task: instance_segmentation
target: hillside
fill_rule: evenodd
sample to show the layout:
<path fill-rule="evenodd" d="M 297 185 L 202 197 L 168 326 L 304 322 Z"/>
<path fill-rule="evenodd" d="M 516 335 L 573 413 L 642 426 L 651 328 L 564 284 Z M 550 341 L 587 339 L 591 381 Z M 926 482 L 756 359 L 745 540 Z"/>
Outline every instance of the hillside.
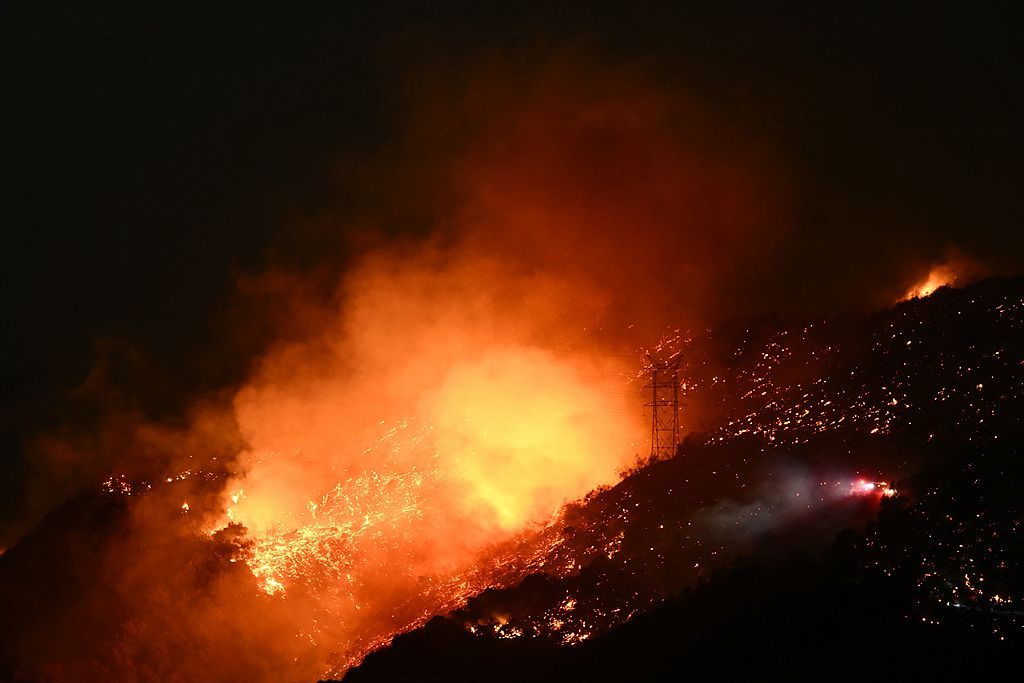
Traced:
<path fill-rule="evenodd" d="M 850 661 L 838 674 L 899 669 L 921 672 L 994 665 L 1021 636 L 1022 561 L 1020 488 L 1024 447 L 1024 284 L 1001 278 L 903 303 L 886 311 L 797 326 L 764 326 L 743 330 L 726 340 L 708 335 L 689 367 L 691 402 L 718 413 L 717 426 L 690 435 L 672 460 L 645 465 L 612 489 L 597 493 L 571 511 L 547 562 L 515 588 L 487 591 L 448 618 L 399 639 L 391 649 L 372 655 L 346 681 L 391 680 L 402 672 L 431 672 L 446 680 L 563 680 L 567 669 L 592 679 L 642 678 L 694 670 L 736 675 L 757 672 L 811 678 L 818 667 Z M 887 498 L 875 481 L 891 483 L 897 495 Z"/>

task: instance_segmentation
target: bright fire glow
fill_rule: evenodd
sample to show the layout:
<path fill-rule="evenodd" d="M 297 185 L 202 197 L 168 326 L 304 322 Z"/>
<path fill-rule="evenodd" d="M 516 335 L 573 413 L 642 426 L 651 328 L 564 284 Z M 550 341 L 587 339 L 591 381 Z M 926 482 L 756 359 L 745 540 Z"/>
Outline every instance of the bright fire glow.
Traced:
<path fill-rule="evenodd" d="M 865 479 L 859 479 L 851 484 L 851 495 L 868 495 L 878 493 L 885 497 L 892 497 L 896 495 L 898 491 L 890 486 L 889 482 L 883 481 L 869 481 Z"/>
<path fill-rule="evenodd" d="M 926 297 L 930 295 L 942 286 L 951 286 L 957 281 L 958 277 L 957 273 L 948 265 L 943 265 L 932 268 L 925 279 L 911 287 L 905 294 L 902 300 L 907 300 Z"/>
<path fill-rule="evenodd" d="M 540 533 L 557 519 L 562 505 L 603 484 L 614 482 L 628 457 L 631 437 L 636 433 L 628 399 L 615 377 L 536 348 L 499 346 L 452 364 L 437 386 L 420 396 L 417 418 L 398 421 L 370 446 L 346 455 L 347 442 L 342 438 L 334 456 L 309 457 L 330 443 L 318 443 L 317 413 L 308 406 L 281 415 L 283 424 L 306 417 L 309 448 L 250 453 L 245 471 L 226 487 L 223 518 L 216 525 L 242 524 L 249 539 L 241 555 L 265 593 L 274 598 L 309 603 L 310 632 L 342 650 L 329 665 L 339 673 L 395 634 L 456 607 L 483 590 L 517 581 L 549 552 L 557 537 Z M 275 407 L 288 406 L 275 397 Z"/>

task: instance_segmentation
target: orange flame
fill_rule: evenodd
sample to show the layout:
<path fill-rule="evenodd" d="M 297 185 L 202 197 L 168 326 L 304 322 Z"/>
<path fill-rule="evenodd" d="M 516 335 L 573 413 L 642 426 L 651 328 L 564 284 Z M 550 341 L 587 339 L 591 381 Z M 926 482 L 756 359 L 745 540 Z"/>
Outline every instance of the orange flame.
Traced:
<path fill-rule="evenodd" d="M 905 293 L 898 301 L 905 301 L 920 298 L 928 297 L 941 287 L 963 286 L 989 273 L 989 268 L 952 246 L 947 252 L 943 261 L 932 266 L 924 277 L 920 279 L 911 287 Z"/>
<path fill-rule="evenodd" d="M 927 297 L 943 286 L 951 286 L 956 283 L 958 276 L 948 265 L 941 265 L 931 269 L 925 279 L 907 290 L 901 300 L 908 300 Z"/>
<path fill-rule="evenodd" d="M 615 480 L 634 458 L 643 428 L 639 387 L 633 387 L 636 360 L 603 354 L 564 326 L 563 310 L 571 310 L 573 291 L 555 279 L 514 277 L 506 265 L 471 250 L 433 260 L 423 254 L 380 253 L 367 257 L 344 284 L 345 308 L 317 312 L 323 333 L 277 347 L 234 400 L 235 415 L 249 447 L 239 456 L 240 470 L 224 488 L 221 527 L 235 522 L 245 528 L 248 540 L 241 555 L 263 591 L 274 599 L 297 605 L 320 640 L 336 646 L 338 671 L 358 660 L 369 648 L 489 587 L 519 578 L 531 553 L 494 561 L 495 548 L 553 522 L 563 505 Z M 567 345 L 588 351 L 552 350 L 552 332 Z"/>

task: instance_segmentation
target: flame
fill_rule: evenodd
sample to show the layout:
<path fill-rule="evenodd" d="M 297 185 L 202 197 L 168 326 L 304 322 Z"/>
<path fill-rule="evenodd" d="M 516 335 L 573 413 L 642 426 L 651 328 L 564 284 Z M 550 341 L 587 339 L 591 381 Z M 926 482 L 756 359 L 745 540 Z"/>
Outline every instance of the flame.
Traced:
<path fill-rule="evenodd" d="M 951 286 L 956 283 L 958 276 L 949 265 L 941 265 L 931 269 L 925 279 L 907 290 L 901 300 L 908 300 L 927 297 L 943 286 Z"/>
<path fill-rule="evenodd" d="M 965 285 L 989 273 L 990 269 L 978 261 L 955 248 L 950 248 L 947 252 L 943 261 L 932 266 L 924 277 L 906 291 L 898 301 L 905 301 L 913 299 L 928 297 L 941 287 L 948 286 Z"/>
<path fill-rule="evenodd" d="M 563 505 L 616 480 L 635 449 L 641 416 L 639 395 L 628 391 L 636 371 L 628 362 L 493 339 L 489 323 L 478 332 L 465 323 L 421 326 L 406 317 L 403 342 L 423 351 L 430 363 L 413 362 L 386 374 L 383 391 L 378 374 L 353 375 L 348 362 L 307 360 L 317 366 L 300 377 L 277 375 L 278 357 L 267 365 L 274 382 L 255 381 L 239 393 L 235 407 L 251 448 L 239 457 L 243 467 L 224 488 L 222 514 L 212 532 L 234 525 L 245 530 L 247 540 L 240 555 L 267 597 L 299 604 L 313 634 L 340 653 L 330 666 L 339 673 L 397 634 L 456 607 L 483 590 L 519 580 L 555 540 L 541 532 L 556 523 Z M 450 299 L 429 304 L 414 292 L 416 313 L 453 306 Z M 355 353 L 377 354 L 379 342 Z M 375 433 L 369 447 L 361 440 Z"/>

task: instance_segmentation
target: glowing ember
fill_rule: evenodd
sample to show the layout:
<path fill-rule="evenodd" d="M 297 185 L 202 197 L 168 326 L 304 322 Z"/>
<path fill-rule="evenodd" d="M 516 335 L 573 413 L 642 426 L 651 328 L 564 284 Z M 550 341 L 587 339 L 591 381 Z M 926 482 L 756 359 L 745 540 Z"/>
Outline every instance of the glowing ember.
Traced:
<path fill-rule="evenodd" d="M 339 648 L 329 665 L 338 674 L 396 635 L 460 606 L 487 588 L 506 586 L 539 569 L 562 538 L 554 531 L 563 504 L 616 479 L 628 458 L 634 418 L 628 417 L 633 398 L 622 388 L 632 374 L 610 372 L 534 348 L 498 346 L 468 357 L 452 357 L 447 372 L 429 378 L 438 385 L 419 388 L 415 418 L 398 420 L 389 430 L 377 425 L 378 438 L 369 448 L 356 446 L 349 435 L 335 426 L 345 415 L 321 415 L 322 406 L 336 404 L 338 388 L 331 382 L 323 395 L 302 396 L 308 386 L 295 387 L 293 396 L 281 397 L 279 383 L 263 393 L 247 392 L 239 403 L 242 425 L 251 432 L 250 443 L 264 448 L 243 454 L 241 471 L 225 488 L 223 513 L 211 533 L 240 529 L 244 540 L 235 559 L 246 564 L 264 593 L 275 600 L 302 606 L 311 639 Z M 282 448 L 285 439 L 303 437 L 303 448 Z M 276 421 L 262 421 L 263 411 L 275 412 Z M 517 637 L 510 629 L 502 637 Z"/>

